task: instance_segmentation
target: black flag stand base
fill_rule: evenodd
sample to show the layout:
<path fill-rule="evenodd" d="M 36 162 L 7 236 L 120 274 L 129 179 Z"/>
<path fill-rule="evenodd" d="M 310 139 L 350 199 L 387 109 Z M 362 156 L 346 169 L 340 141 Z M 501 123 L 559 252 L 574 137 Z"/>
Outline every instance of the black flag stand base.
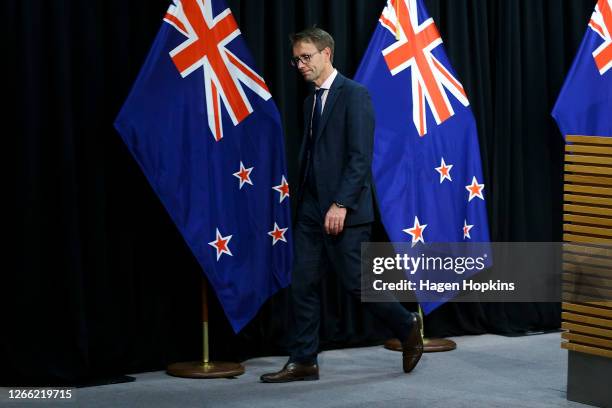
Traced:
<path fill-rule="evenodd" d="M 441 352 L 450 351 L 456 349 L 456 344 L 454 341 L 447 339 L 441 339 L 437 338 L 431 339 L 423 338 L 424 353 Z M 393 338 L 385 341 L 384 346 L 387 349 L 394 351 L 402 351 L 401 343 L 399 339 Z M 421 316 L 421 326 L 420 328 L 422 338 L 424 333 L 424 331 L 422 311 L 419 305 L 419 313 Z"/>
<path fill-rule="evenodd" d="M 167 374 L 178 377 L 206 379 L 215 378 L 226 378 L 235 377 L 244 374 L 245 370 L 243 366 L 238 363 L 217 361 L 213 362 L 209 361 L 209 353 L 208 312 L 207 291 L 205 278 L 202 279 L 202 297 L 203 311 L 202 315 L 203 325 L 203 361 L 182 362 L 170 364 L 166 369 Z"/>

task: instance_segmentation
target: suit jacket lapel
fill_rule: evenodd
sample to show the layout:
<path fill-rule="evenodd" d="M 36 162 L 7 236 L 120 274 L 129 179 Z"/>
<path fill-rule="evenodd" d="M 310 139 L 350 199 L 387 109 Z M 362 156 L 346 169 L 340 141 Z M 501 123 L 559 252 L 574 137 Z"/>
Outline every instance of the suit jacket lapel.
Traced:
<path fill-rule="evenodd" d="M 303 136 L 299 156 L 299 164 L 301 165 L 304 159 L 305 149 L 308 137 L 309 137 L 310 125 L 310 119 L 312 115 L 313 105 L 313 100 L 314 94 L 310 94 L 306 99 L 304 103 L 305 110 L 303 108 L 304 114 L 304 121 Z"/>
<path fill-rule="evenodd" d="M 329 90 L 327 96 L 323 110 L 323 114 L 320 120 L 316 137 L 315 138 L 315 143 L 321 135 L 323 130 L 324 129 L 332 111 L 335 103 L 345 80 L 343 76 L 339 73 L 338 73 Z"/>

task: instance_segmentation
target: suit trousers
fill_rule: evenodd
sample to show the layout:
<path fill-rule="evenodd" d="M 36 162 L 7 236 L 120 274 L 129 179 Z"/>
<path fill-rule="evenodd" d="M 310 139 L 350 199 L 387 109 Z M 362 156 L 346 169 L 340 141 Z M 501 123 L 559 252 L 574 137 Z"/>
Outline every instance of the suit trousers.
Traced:
<path fill-rule="evenodd" d="M 324 228 L 324 216 L 315 197 L 306 188 L 302 200 L 298 204 L 297 218 L 293 234 L 295 247 L 291 289 L 292 310 L 290 352 L 290 362 L 309 363 L 316 362 L 319 345 L 320 305 L 320 282 L 325 273 L 326 265 L 331 265 L 338 275 L 343 286 L 351 295 L 360 298 L 361 292 L 361 243 L 369 241 L 371 232 L 371 223 L 354 226 L 345 227 L 342 233 L 336 236 L 326 234 Z M 412 314 L 396 301 L 373 303 L 362 303 L 377 318 L 389 327 L 395 336 L 402 340 L 407 338 L 412 327 Z"/>

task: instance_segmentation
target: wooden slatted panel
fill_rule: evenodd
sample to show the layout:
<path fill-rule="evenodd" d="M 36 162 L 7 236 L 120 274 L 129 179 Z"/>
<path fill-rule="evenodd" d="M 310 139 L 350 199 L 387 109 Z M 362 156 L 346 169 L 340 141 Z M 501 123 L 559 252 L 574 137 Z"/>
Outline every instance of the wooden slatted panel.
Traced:
<path fill-rule="evenodd" d="M 590 206 L 575 204 L 570 204 L 566 203 L 563 207 L 564 212 L 578 213 L 589 214 L 603 216 L 612 217 L 612 209 L 610 208 L 601 207 L 601 208 Z"/>
<path fill-rule="evenodd" d="M 578 254 L 570 252 L 567 249 L 563 254 L 563 259 L 565 262 L 577 264 L 583 266 L 581 265 L 597 266 L 605 270 L 599 272 L 607 272 L 608 275 L 612 274 L 612 259 L 605 257 L 593 256 L 589 256 L 582 254 Z"/>
<path fill-rule="evenodd" d="M 583 302 L 573 303 L 575 304 L 579 304 L 583 305 L 584 304 L 595 307 L 601 307 L 609 309 L 612 309 L 612 301 L 606 300 L 608 301 L 596 302 Z M 571 303 L 564 299 L 563 298 L 563 303 Z"/>
<path fill-rule="evenodd" d="M 571 163 L 595 164 L 607 166 L 612 166 L 612 157 L 601 156 L 589 155 L 580 155 L 574 154 L 572 155 L 568 155 L 566 162 Z"/>
<path fill-rule="evenodd" d="M 573 214 L 566 213 L 563 217 L 564 222 L 571 223 L 593 225 L 612 227 L 612 218 L 608 219 L 609 218 L 594 217 L 585 215 Z"/>
<path fill-rule="evenodd" d="M 589 225 L 589 226 L 567 223 L 569 224 L 564 224 L 564 231 L 568 232 L 577 233 L 583 233 L 586 235 L 592 235 L 604 237 L 612 237 L 612 229 L 603 227 L 597 227 Z"/>
<path fill-rule="evenodd" d="M 612 258 L 612 246 L 606 245 L 584 245 L 580 244 L 566 243 L 564 246 L 564 250 L 571 253 L 578 254 L 587 254 L 598 257 L 608 258 Z"/>
<path fill-rule="evenodd" d="M 571 294 L 570 300 L 573 302 L 587 302 L 595 300 L 602 301 L 612 298 L 612 290 L 586 284 L 581 282 L 577 284 L 575 283 L 570 283 L 562 282 L 562 291 Z M 612 325 L 612 320 L 609 321 Z"/>
<path fill-rule="evenodd" d="M 561 347 L 568 350 L 580 352 L 599 356 L 603 357 L 612 358 L 612 350 L 605 349 L 598 347 L 587 346 L 579 344 L 572 342 L 565 342 L 561 344 Z"/>
<path fill-rule="evenodd" d="M 596 317 L 580 314 L 569 312 L 562 312 L 562 318 L 567 321 L 577 322 L 590 325 L 595 326 L 612 329 L 612 319 L 608 319 Z"/>
<path fill-rule="evenodd" d="M 564 181 L 567 183 L 574 183 L 584 185 L 599 185 L 608 186 L 612 185 L 612 178 L 596 176 L 590 176 L 574 174 L 568 174 L 570 173 L 564 175 Z"/>
<path fill-rule="evenodd" d="M 562 329 L 566 329 L 570 332 L 582 333 L 594 335 L 601 337 L 612 339 L 612 330 L 575 323 L 564 321 L 562 324 Z"/>
<path fill-rule="evenodd" d="M 562 278 L 563 282 L 570 284 L 579 285 L 594 286 L 600 289 L 606 289 L 604 288 L 612 289 L 612 279 L 607 278 L 595 277 L 581 274 L 569 273 L 566 272 L 562 274 Z"/>
<path fill-rule="evenodd" d="M 612 146 L 612 139 L 608 137 L 589 136 L 581 135 L 566 135 L 566 141 L 570 143 L 565 146 L 573 146 L 579 143 L 582 145 L 597 145 Z"/>
<path fill-rule="evenodd" d="M 584 304 L 578 304 L 563 302 L 562 305 L 562 309 L 567 311 L 589 315 L 598 316 L 604 318 L 608 318 L 612 319 L 612 301 L 609 307 L 605 307 L 588 303 Z"/>
<path fill-rule="evenodd" d="M 566 138 L 564 175 L 563 238 L 566 243 L 563 256 L 563 297 L 562 328 L 567 331 L 561 335 L 564 341 L 561 345 L 564 349 L 612 358 L 612 244 L 612 182 L 612 138 L 606 137 L 570 136 Z M 599 244 L 605 246 L 597 248 L 588 244 Z"/>
<path fill-rule="evenodd" d="M 564 233 L 563 236 L 563 240 L 566 241 L 578 242 L 587 243 L 612 243 L 612 239 L 598 237 L 594 237 L 586 235 L 578 235 L 574 234 Z"/>
<path fill-rule="evenodd" d="M 565 184 L 565 192 L 571 192 L 582 193 L 592 195 L 608 196 L 612 196 L 612 188 L 608 187 L 602 187 L 586 185 L 576 184 Z"/>
<path fill-rule="evenodd" d="M 579 295 L 575 294 L 565 291 L 563 294 L 562 299 L 564 302 L 577 303 L 590 303 L 594 304 L 598 303 L 605 304 L 610 301 L 604 300 L 599 296 L 595 297 L 596 296 Z"/>
<path fill-rule="evenodd" d="M 604 348 L 612 350 L 612 340 L 601 338 L 566 332 L 567 333 L 562 333 L 562 338 L 578 344 L 582 344 L 587 345 Z"/>
<path fill-rule="evenodd" d="M 592 204 L 596 206 L 603 206 L 607 207 L 612 208 L 612 198 L 608 197 L 602 197 L 589 195 L 575 194 L 563 194 L 564 201 L 573 203 Z"/>
<path fill-rule="evenodd" d="M 576 274 L 577 275 L 584 276 L 584 275 L 597 277 L 607 279 L 612 279 L 611 272 L 609 269 L 595 266 L 581 265 L 563 262 L 563 271 L 566 273 Z"/>
<path fill-rule="evenodd" d="M 608 176 L 612 175 L 612 167 L 602 167 L 583 165 L 565 164 L 564 168 L 566 172 L 582 173 L 587 174 L 607 175 Z"/>
<path fill-rule="evenodd" d="M 565 149 L 566 153 L 572 153 L 576 155 L 579 154 L 587 154 L 607 156 L 612 155 L 612 146 L 600 146 L 590 145 L 574 144 L 572 145 L 566 145 Z"/>

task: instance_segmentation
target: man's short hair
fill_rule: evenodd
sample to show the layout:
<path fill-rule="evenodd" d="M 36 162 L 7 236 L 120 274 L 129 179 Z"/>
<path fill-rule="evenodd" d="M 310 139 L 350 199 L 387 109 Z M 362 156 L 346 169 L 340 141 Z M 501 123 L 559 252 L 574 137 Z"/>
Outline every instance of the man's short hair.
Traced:
<path fill-rule="evenodd" d="M 323 30 L 315 26 L 304 29 L 297 33 L 292 34 L 290 37 L 292 47 L 301 42 L 306 42 L 314 44 L 319 51 L 323 50 L 324 48 L 329 47 L 331 51 L 330 59 L 333 63 L 334 49 L 334 39 L 330 34 Z"/>

